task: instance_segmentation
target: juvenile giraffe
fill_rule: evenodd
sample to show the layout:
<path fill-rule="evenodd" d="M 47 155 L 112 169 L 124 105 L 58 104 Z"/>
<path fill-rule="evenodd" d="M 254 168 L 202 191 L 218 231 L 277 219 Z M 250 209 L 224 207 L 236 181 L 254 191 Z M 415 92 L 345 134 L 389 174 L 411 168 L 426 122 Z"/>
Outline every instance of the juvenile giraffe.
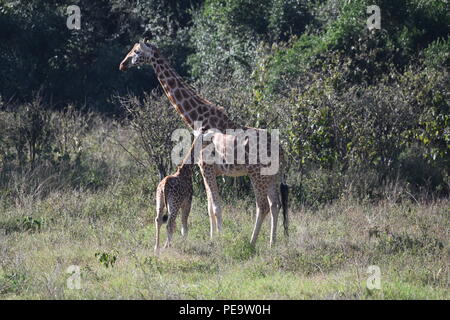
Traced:
<path fill-rule="evenodd" d="M 187 126 L 194 130 L 194 122 L 201 122 L 203 131 L 215 129 L 223 133 L 228 129 L 252 129 L 261 133 L 262 129 L 251 128 L 237 125 L 230 120 L 225 113 L 223 108 L 219 107 L 198 95 L 192 87 L 187 84 L 183 80 L 169 64 L 167 60 L 162 56 L 158 48 L 145 40 L 135 44 L 120 64 L 119 68 L 122 72 L 133 66 L 148 64 L 152 66 L 163 89 L 169 100 L 176 110 L 182 117 Z M 269 210 L 271 214 L 271 227 L 270 244 L 275 243 L 279 207 L 283 207 L 284 226 L 285 234 L 288 235 L 288 216 L 287 205 L 288 189 L 286 185 L 280 182 L 281 172 L 271 175 L 261 175 L 261 168 L 266 167 L 260 163 L 251 165 L 241 164 L 210 164 L 200 161 L 199 165 L 204 181 L 208 199 L 208 209 L 210 221 L 210 233 L 211 237 L 222 229 L 221 201 L 216 180 L 216 176 L 220 175 L 233 176 L 249 175 L 255 194 L 257 211 L 255 224 L 251 239 L 251 244 L 255 244 L 263 221 Z M 215 146 L 217 150 L 225 150 L 227 146 L 222 143 L 228 140 L 222 137 L 222 139 L 216 139 Z M 280 147 L 280 163 L 283 164 L 283 153 Z M 248 154 L 248 144 L 245 149 Z M 281 204 L 279 196 L 281 190 Z"/>
<path fill-rule="evenodd" d="M 162 179 L 158 185 L 156 193 L 156 213 L 155 223 L 156 229 L 156 241 L 154 249 L 155 253 L 159 253 L 160 231 L 162 224 L 167 222 L 167 239 L 164 248 L 170 247 L 174 231 L 175 231 L 177 214 L 181 209 L 181 219 L 182 225 L 181 232 L 183 236 L 186 236 L 188 231 L 188 217 L 190 212 L 193 192 L 192 181 L 192 168 L 195 162 L 193 158 L 195 141 L 175 173 Z M 163 215 L 166 208 L 168 214 Z"/>

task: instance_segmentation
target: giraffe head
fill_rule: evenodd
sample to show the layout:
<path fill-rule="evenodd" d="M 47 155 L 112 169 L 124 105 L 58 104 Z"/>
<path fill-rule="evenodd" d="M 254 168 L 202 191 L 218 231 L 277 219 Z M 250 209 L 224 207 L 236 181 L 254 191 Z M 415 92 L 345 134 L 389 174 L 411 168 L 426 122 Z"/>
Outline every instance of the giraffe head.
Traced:
<path fill-rule="evenodd" d="M 135 44 L 119 65 L 119 70 L 124 71 L 130 67 L 142 65 L 149 62 L 152 58 L 156 58 L 159 56 L 158 49 L 153 45 L 148 42 L 144 39 Z"/>

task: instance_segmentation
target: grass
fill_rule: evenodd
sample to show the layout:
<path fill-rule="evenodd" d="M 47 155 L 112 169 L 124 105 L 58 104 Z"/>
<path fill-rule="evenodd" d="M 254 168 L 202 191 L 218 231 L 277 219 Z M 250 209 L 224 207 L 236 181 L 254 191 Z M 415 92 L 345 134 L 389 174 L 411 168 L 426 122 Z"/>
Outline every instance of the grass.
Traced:
<path fill-rule="evenodd" d="M 147 174 L 128 158 L 126 154 L 103 133 L 100 129 L 85 138 L 85 151 L 91 164 L 102 162 L 102 168 L 91 167 L 92 180 L 97 182 L 94 187 L 74 188 L 67 183 L 59 188 L 44 186 L 46 179 L 42 179 L 38 188 L 48 190 L 44 193 L 26 192 L 27 179 L 19 179 L 11 185 L 14 192 L 0 192 L 0 299 L 449 299 L 448 281 L 449 227 L 450 199 L 421 202 L 393 199 L 372 203 L 345 198 L 319 208 L 296 207 L 290 211 L 290 239 L 284 237 L 280 221 L 278 241 L 274 248 L 269 248 L 269 217 L 265 221 L 256 247 L 250 247 L 249 240 L 254 223 L 255 207 L 253 199 L 236 199 L 224 205 L 224 230 L 220 237 L 209 239 L 209 222 L 205 197 L 195 197 L 189 220 L 190 230 L 187 238 L 183 240 L 178 229 L 172 248 L 164 251 L 157 257 L 153 254 L 154 238 L 154 186 Z M 381 289 L 367 289 L 368 266 L 379 266 L 381 274 Z M 67 284 L 75 277 L 67 270 L 72 266 L 79 267 L 81 289 L 73 289 Z M 166 234 L 163 228 L 163 242 Z"/>
<path fill-rule="evenodd" d="M 268 218 L 255 248 L 248 243 L 253 224 L 253 207 L 246 199 L 224 207 L 224 231 L 221 237 L 212 240 L 208 238 L 209 221 L 206 215 L 206 202 L 196 197 L 190 217 L 190 231 L 186 240 L 177 234 L 172 248 L 164 251 L 159 257 L 153 256 L 154 232 L 153 218 L 154 214 L 153 199 L 137 186 L 133 197 L 126 191 L 130 186 L 125 182 L 117 182 L 104 190 L 56 192 L 30 205 L 5 205 L 0 220 L 1 237 L 0 248 L 0 297 L 6 299 L 448 299 L 448 238 L 450 201 L 444 200 L 424 204 L 382 202 L 375 205 L 342 200 L 315 210 L 298 208 L 291 211 L 291 237 L 287 241 L 280 231 L 278 244 L 272 250 L 268 246 Z M 381 290 L 366 289 L 367 267 L 375 264 L 381 269 Z M 79 266 L 81 271 L 81 290 L 67 288 L 67 280 L 71 275 L 65 271 L 72 265 Z"/>

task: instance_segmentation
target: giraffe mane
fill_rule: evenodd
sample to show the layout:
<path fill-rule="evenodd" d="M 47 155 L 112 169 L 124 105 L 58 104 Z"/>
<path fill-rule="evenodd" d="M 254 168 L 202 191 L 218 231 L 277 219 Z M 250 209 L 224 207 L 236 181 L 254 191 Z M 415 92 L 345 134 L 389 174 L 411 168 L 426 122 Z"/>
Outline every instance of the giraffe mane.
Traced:
<path fill-rule="evenodd" d="M 199 95 L 198 90 L 192 85 L 185 80 L 178 73 L 174 73 L 174 78 L 186 87 L 187 89 L 191 91 L 192 96 L 193 96 L 200 100 L 204 104 L 214 108 L 219 112 L 225 114 L 226 116 L 226 111 L 224 107 L 216 105 L 216 104 L 210 101 Z M 168 60 L 164 55 L 160 54 L 160 60 L 161 59 L 162 59 L 164 63 L 170 66 L 170 64 Z M 155 47 L 159 52 L 160 53 L 160 50 L 156 47 Z"/>

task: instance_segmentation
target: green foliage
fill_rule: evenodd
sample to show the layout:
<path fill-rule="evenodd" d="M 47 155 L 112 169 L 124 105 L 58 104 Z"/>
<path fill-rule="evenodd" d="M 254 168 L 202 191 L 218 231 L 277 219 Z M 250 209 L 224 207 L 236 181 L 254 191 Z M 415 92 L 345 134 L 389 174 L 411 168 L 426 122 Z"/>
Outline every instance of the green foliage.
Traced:
<path fill-rule="evenodd" d="M 38 231 L 45 225 L 45 219 L 41 218 L 34 218 L 29 216 L 27 217 L 22 218 L 24 219 L 17 221 L 20 223 L 20 227 L 25 230 Z"/>
<path fill-rule="evenodd" d="M 320 249 L 316 252 L 312 254 L 307 254 L 301 253 L 295 250 L 289 250 L 278 256 L 274 257 L 272 263 L 274 267 L 289 271 L 296 271 L 307 275 L 311 275 L 325 272 L 329 272 L 334 269 L 337 268 L 345 262 L 346 258 L 343 252 L 333 252 L 333 249 L 328 248 L 326 249 Z"/>
<path fill-rule="evenodd" d="M 155 272 L 159 274 L 170 273 L 174 274 L 179 273 L 200 272 L 198 273 L 211 272 L 217 272 L 217 265 L 200 261 L 192 260 L 179 261 L 163 260 L 156 257 L 146 257 L 144 261 L 145 266 L 150 268 L 152 272 Z"/>
<path fill-rule="evenodd" d="M 249 260 L 252 256 L 254 256 L 256 252 L 255 247 L 251 245 L 248 237 L 241 237 L 236 239 L 233 235 L 232 241 L 230 241 L 228 245 L 224 248 L 224 254 L 232 259 L 232 260 L 243 261 Z"/>
<path fill-rule="evenodd" d="M 325 78 L 318 74 L 316 80 L 304 88 L 300 94 L 292 93 L 288 101 L 282 101 L 281 105 L 288 109 L 289 118 L 285 127 L 286 149 L 290 155 L 294 166 L 303 176 L 301 190 L 305 201 L 310 193 L 320 199 L 314 186 L 307 184 L 309 175 L 315 176 L 314 171 L 328 172 L 329 178 L 334 182 L 323 183 L 317 177 L 313 180 L 318 188 L 323 190 L 329 200 L 339 197 L 339 190 L 345 190 L 349 187 L 348 183 L 355 184 L 355 179 L 349 176 L 345 179 L 335 179 L 338 171 L 343 175 L 359 175 L 363 172 L 371 171 L 378 177 L 371 183 L 374 187 L 387 179 L 395 179 L 399 176 L 415 190 L 425 186 L 433 191 L 448 193 L 447 176 L 449 144 L 448 139 L 448 90 L 444 89 L 448 84 L 448 75 L 446 71 L 434 72 L 432 79 L 428 70 L 412 69 L 402 75 L 392 75 L 375 85 L 362 87 L 357 85 L 348 88 L 344 91 L 340 90 L 340 77 L 345 70 L 335 71 Z M 370 188 L 362 187 L 363 195 L 371 195 Z M 329 184 L 333 185 L 335 191 L 331 193 Z"/>
<path fill-rule="evenodd" d="M 244 125 L 282 129 L 282 143 L 289 156 L 288 178 L 295 196 L 290 199 L 315 207 L 343 196 L 350 190 L 362 198 L 376 199 L 385 195 L 381 187 L 396 182 L 412 193 L 431 192 L 435 195 L 448 195 L 450 158 L 449 109 L 449 30 L 450 12 L 445 1 L 399 0 L 312 1 L 294 0 L 197 0 L 178 2 L 164 0 L 126 1 L 121 0 L 26 2 L 3 0 L 0 12 L 0 66 L 2 70 L 0 94 L 0 194 L 8 199 L 45 196 L 52 190 L 67 188 L 107 189 L 114 170 L 118 170 L 115 161 L 99 155 L 84 139 L 98 123 L 87 110 L 96 109 L 107 113 L 125 115 L 116 129 L 121 133 L 131 128 L 130 132 L 123 135 L 109 132 L 115 142 L 143 168 L 133 169 L 154 172 L 144 188 L 145 178 L 134 182 L 151 195 L 158 179 L 171 172 L 170 153 L 173 143 L 168 140 L 172 129 L 183 125 L 172 108 L 166 106 L 166 97 L 142 94 L 159 84 L 148 68 L 120 74 L 116 67 L 134 41 L 145 35 L 150 37 L 183 76 L 194 79 L 202 95 L 224 106 L 234 122 Z M 224 201 L 252 195 L 249 179 L 218 179 Z M 67 30 L 65 7 L 70 4 L 80 5 L 82 12 L 82 30 Z M 368 17 L 367 6 L 376 4 L 381 8 L 381 30 L 368 30 L 366 23 Z M 201 175 L 195 171 L 195 195 L 204 196 Z"/>
<path fill-rule="evenodd" d="M 180 117 L 171 107 L 165 95 L 161 95 L 156 89 L 149 94 L 144 94 L 142 101 L 136 96 L 129 96 L 119 99 L 121 106 L 128 117 L 126 123 L 134 132 L 136 136 L 133 146 L 137 151 L 124 147 L 124 144 L 118 140 L 118 142 L 125 150 L 129 154 L 143 166 L 159 175 L 159 181 L 165 177 L 175 164 L 172 163 L 172 151 L 177 141 L 172 141 L 172 134 L 175 129 L 179 128 L 180 124 Z M 141 150 L 144 150 L 144 154 L 141 154 Z"/>
<path fill-rule="evenodd" d="M 117 259 L 118 253 L 115 249 L 114 251 L 108 252 L 97 252 L 96 251 L 95 256 L 100 264 L 102 264 L 105 268 L 114 267 L 115 263 Z"/>
<path fill-rule="evenodd" d="M 383 232 L 378 236 L 380 240 L 377 245 L 377 249 L 381 251 L 386 254 L 393 254 L 407 250 L 417 253 L 425 248 L 427 250 L 436 254 L 440 254 L 444 247 L 443 243 L 436 239 L 431 239 L 425 234 L 420 237 L 416 238 L 411 236 L 407 234 L 394 234 L 390 232 Z"/>
<path fill-rule="evenodd" d="M 347 83 L 373 83 L 385 74 L 394 70 L 403 71 L 410 59 L 418 56 L 421 50 L 437 39 L 447 39 L 450 31 L 450 27 L 446 21 L 450 19 L 448 11 L 444 9 L 442 2 L 438 1 L 422 2 L 418 4 L 413 1 L 400 1 L 395 3 L 384 1 L 377 2 L 360 0 L 358 1 L 334 3 L 335 8 L 329 11 L 325 10 L 328 16 L 320 17 L 324 22 L 318 24 L 318 32 L 307 32 L 297 38 L 292 38 L 288 44 L 276 48 L 265 61 L 265 65 L 259 72 L 264 86 L 269 92 L 282 90 L 285 85 L 286 81 L 292 81 L 298 77 L 306 77 L 305 73 L 315 70 L 325 72 L 329 68 L 346 66 L 348 74 L 342 79 Z M 369 31 L 366 25 L 367 16 L 366 12 L 367 5 L 378 4 L 382 10 L 381 17 L 382 30 Z M 440 53 L 442 61 L 446 55 L 445 50 Z M 335 1 L 328 1 L 328 5 Z"/>
<path fill-rule="evenodd" d="M 7 99 L 13 98 L 22 102 L 32 99 L 31 93 L 41 88 L 60 108 L 68 103 L 82 106 L 87 104 L 91 108 L 109 114 L 118 112 L 117 104 L 111 103 L 109 98 L 115 93 L 125 94 L 130 92 L 139 93 L 149 87 L 156 87 L 158 83 L 147 70 L 123 74 L 118 69 L 118 64 L 133 42 L 146 34 L 152 33 L 164 51 L 169 51 L 174 57 L 177 67 L 181 66 L 189 51 L 185 45 L 186 41 L 183 31 L 184 25 L 189 24 L 190 16 L 186 9 L 199 2 L 194 0 L 182 4 L 164 0 L 154 1 L 150 0 L 129 2 L 120 0 L 94 1 L 79 0 L 75 1 L 60 0 L 56 1 L 7 1 L 0 8 L 0 66 L 2 70 L 0 94 Z M 81 10 L 81 30 L 69 30 L 66 26 L 67 14 L 66 10 L 69 5 L 79 5 Z"/>
<path fill-rule="evenodd" d="M 28 165 L 32 167 L 40 160 L 48 159 L 51 152 L 51 145 L 54 141 L 54 135 L 49 125 L 50 121 L 50 114 L 44 110 L 41 97 L 37 96 L 32 102 L 21 107 L 15 112 L 10 114 L 4 113 L 2 119 L 2 141 L 4 145 L 2 149 L 2 158 L 4 161 L 13 160 L 17 162 L 19 166 L 24 167 Z"/>
<path fill-rule="evenodd" d="M 201 11 L 194 15 L 194 24 L 191 30 L 191 36 L 194 52 L 189 58 L 188 62 L 191 68 L 191 74 L 202 83 L 206 83 L 217 78 L 240 77 L 248 78 L 255 67 L 259 54 L 259 46 L 261 41 L 270 43 L 287 39 L 291 36 L 303 32 L 308 22 L 312 20 L 305 1 L 299 0 L 280 1 L 276 0 L 267 0 L 255 2 L 248 0 L 211 0 L 205 2 Z"/>
<path fill-rule="evenodd" d="M 432 68 L 438 70 L 443 67 L 448 69 L 450 66 L 450 40 L 448 37 L 447 40 L 438 39 L 430 44 L 424 51 L 424 63 L 428 68 Z"/>
<path fill-rule="evenodd" d="M 19 293 L 26 287 L 27 283 L 27 278 L 26 273 L 21 270 L 17 270 L 8 272 L 4 272 L 0 268 L 0 294 Z"/>
<path fill-rule="evenodd" d="M 38 198 L 47 196 L 50 192 L 67 188 L 82 188 L 97 189 L 105 186 L 108 182 L 110 166 L 102 159 L 93 159 L 92 150 L 88 150 L 89 143 L 86 138 L 94 127 L 104 124 L 101 119 L 88 112 L 83 113 L 70 106 L 61 111 L 49 111 L 38 94 L 30 103 L 23 105 L 8 104 L 0 114 L 0 189 L 0 193 L 17 200 L 30 195 Z"/>

